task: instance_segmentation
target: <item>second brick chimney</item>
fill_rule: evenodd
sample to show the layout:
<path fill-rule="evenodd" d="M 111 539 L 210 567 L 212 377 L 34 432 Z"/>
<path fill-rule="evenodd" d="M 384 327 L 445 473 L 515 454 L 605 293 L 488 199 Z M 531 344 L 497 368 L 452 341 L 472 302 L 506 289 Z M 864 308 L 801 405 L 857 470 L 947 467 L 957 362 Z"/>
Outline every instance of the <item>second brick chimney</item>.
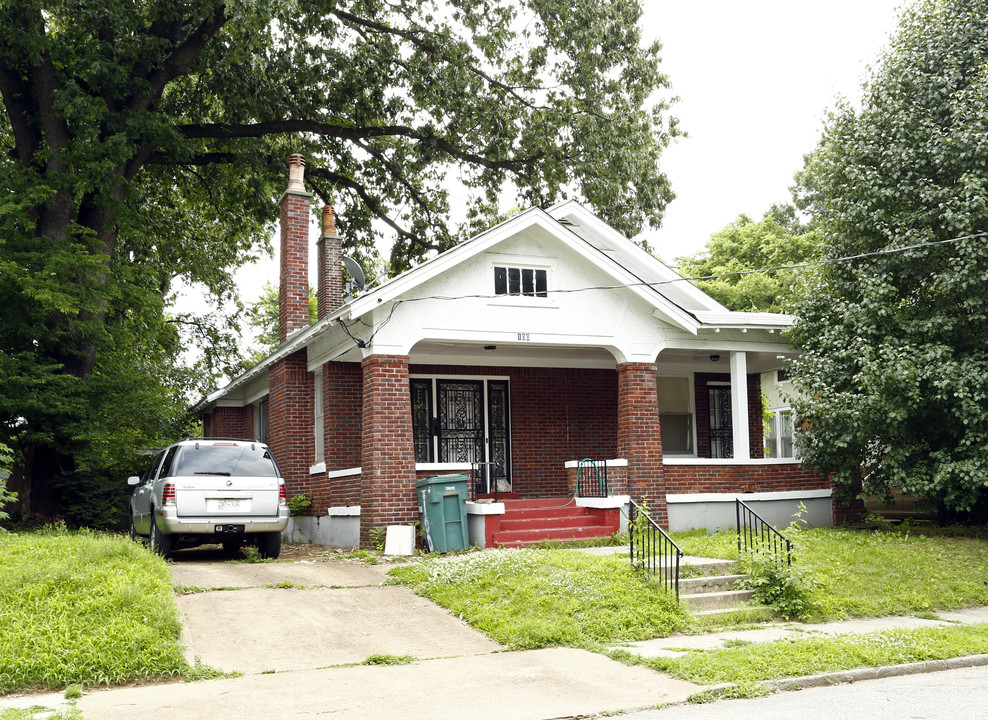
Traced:
<path fill-rule="evenodd" d="M 308 248 L 311 193 L 306 192 L 304 182 L 305 158 L 299 154 L 292 154 L 289 163 L 289 181 L 280 203 L 281 241 L 279 299 L 279 336 L 282 343 L 290 334 L 309 326 Z"/>
<path fill-rule="evenodd" d="M 342 241 L 336 230 L 334 208 L 327 204 L 322 210 L 322 232 L 317 244 L 317 255 L 318 286 L 317 295 L 319 320 L 340 308 L 342 304 L 343 288 L 342 257 Z"/>

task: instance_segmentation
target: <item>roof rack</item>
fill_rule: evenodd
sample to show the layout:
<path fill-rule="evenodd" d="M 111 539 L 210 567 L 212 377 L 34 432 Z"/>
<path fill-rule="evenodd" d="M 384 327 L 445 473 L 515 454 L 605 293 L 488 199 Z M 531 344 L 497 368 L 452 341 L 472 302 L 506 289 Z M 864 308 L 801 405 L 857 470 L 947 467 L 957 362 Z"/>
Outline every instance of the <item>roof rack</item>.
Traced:
<path fill-rule="evenodd" d="M 247 442 L 267 445 L 267 443 L 254 439 L 239 437 L 219 437 L 221 436 L 194 437 L 190 436 L 182 438 L 179 442 L 192 441 L 211 441 L 215 440 L 222 441 L 226 441 Z"/>

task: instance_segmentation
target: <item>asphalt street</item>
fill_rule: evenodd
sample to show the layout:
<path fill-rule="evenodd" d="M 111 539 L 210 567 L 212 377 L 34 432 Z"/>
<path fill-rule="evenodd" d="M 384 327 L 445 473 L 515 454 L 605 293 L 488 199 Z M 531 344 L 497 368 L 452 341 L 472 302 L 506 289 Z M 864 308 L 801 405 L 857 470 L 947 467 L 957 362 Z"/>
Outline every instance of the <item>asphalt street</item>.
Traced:
<path fill-rule="evenodd" d="M 715 703 L 699 705 L 683 705 L 657 710 L 640 711 L 620 716 L 622 720 L 734 720 L 740 718 L 757 718 L 763 720 L 858 720 L 862 718 L 908 720 L 988 720 L 988 666 L 976 667 L 879 679 L 782 693 L 749 700 L 722 700 Z"/>

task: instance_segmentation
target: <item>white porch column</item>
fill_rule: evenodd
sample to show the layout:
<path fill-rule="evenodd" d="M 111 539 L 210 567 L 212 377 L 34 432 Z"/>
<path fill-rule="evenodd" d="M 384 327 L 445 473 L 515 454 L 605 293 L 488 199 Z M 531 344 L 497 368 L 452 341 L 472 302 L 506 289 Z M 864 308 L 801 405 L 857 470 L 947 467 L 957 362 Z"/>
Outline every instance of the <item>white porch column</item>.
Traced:
<path fill-rule="evenodd" d="M 731 351 L 730 356 L 731 390 L 733 437 L 733 459 L 750 459 L 747 374 L 746 353 Z"/>

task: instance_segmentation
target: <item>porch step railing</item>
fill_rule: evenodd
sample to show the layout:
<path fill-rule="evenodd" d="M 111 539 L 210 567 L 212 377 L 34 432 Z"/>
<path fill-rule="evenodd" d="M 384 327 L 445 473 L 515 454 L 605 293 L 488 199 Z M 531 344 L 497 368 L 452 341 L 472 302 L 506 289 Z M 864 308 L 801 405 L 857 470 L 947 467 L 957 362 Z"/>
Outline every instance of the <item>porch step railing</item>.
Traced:
<path fill-rule="evenodd" d="M 792 542 L 770 524 L 762 518 L 742 500 L 736 498 L 736 525 L 738 537 L 738 550 L 740 555 L 749 552 L 767 552 L 779 562 L 791 566 L 792 556 Z"/>
<path fill-rule="evenodd" d="M 576 484 L 578 497 L 607 497 L 609 493 L 607 474 L 607 463 L 605 459 L 597 461 L 587 458 L 579 461 L 577 469 L 577 480 Z"/>
<path fill-rule="evenodd" d="M 470 490 L 468 499 L 475 500 L 481 495 L 493 495 L 494 502 L 499 502 L 499 493 L 498 484 L 496 480 L 493 476 L 492 470 L 495 465 L 495 462 L 471 462 L 471 476 Z"/>
<path fill-rule="evenodd" d="M 633 567 L 641 572 L 650 574 L 661 582 L 666 590 L 674 590 L 678 601 L 679 590 L 680 561 L 684 554 L 679 547 L 657 523 L 632 499 L 630 503 L 629 525 L 630 547 L 630 561 Z"/>

